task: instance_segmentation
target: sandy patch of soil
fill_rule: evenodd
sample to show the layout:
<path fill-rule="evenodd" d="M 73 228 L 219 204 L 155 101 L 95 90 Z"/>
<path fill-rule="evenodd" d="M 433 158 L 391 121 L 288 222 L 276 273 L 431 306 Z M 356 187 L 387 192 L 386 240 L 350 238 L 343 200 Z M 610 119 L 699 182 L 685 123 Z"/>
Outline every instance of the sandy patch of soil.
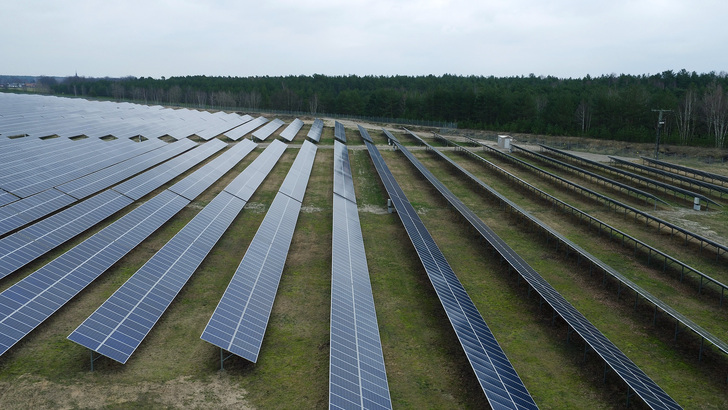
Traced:
<path fill-rule="evenodd" d="M 162 383 L 143 382 L 132 385 L 101 385 L 96 382 L 60 384 L 33 376 L 25 375 L 20 377 L 12 383 L 0 383 L 0 401 L 5 409 L 49 408 L 64 409 L 80 408 L 95 409 L 109 407 L 136 405 L 143 407 L 149 407 L 238 409 L 248 409 L 252 408 L 245 400 L 246 392 L 223 375 L 217 376 L 206 382 L 192 380 L 185 376 Z"/>

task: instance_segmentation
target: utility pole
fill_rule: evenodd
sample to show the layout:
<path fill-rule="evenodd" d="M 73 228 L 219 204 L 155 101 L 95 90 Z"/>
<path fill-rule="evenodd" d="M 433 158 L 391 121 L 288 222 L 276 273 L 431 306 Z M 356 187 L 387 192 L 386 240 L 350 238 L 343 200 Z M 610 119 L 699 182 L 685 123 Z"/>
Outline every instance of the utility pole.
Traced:
<path fill-rule="evenodd" d="M 660 109 L 652 109 L 653 112 L 658 112 L 659 114 L 657 127 L 656 132 L 656 140 L 655 155 L 655 159 L 659 159 L 659 153 L 660 135 L 660 131 L 661 127 L 665 124 L 665 122 L 663 118 L 663 113 L 668 112 L 672 112 L 672 110 Z"/>

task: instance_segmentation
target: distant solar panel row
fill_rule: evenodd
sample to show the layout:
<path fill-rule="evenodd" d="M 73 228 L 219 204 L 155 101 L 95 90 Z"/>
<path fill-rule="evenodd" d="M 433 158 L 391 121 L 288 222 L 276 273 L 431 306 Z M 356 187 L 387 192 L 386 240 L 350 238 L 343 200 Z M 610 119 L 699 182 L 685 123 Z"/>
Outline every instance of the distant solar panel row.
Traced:
<path fill-rule="evenodd" d="M 334 137 L 338 140 L 343 143 L 346 143 L 345 129 L 342 123 L 335 121 Z"/>
<path fill-rule="evenodd" d="M 243 208 L 247 202 L 223 190 L 176 235 L 70 335 L 69 339 L 124 364 L 137 348 L 228 227 Z M 276 160 L 280 157 L 261 156 L 254 160 L 257 164 L 237 177 L 241 179 L 251 179 L 261 166 L 260 161 Z M 276 152 L 275 146 L 270 152 Z"/>
<path fill-rule="evenodd" d="M 641 171 L 657 175 L 662 177 L 667 178 L 703 188 L 720 193 L 721 198 L 723 194 L 728 193 L 728 188 L 722 185 L 718 185 L 705 181 L 696 179 L 664 170 L 651 167 L 618 158 L 609 155 L 610 160 L 622 165 L 628 166 Z"/>
<path fill-rule="evenodd" d="M 301 201 L 281 192 L 285 186 L 288 192 L 299 192 L 299 186 L 308 182 L 292 174 L 303 173 L 310 174 L 317 147 L 309 141 L 305 141 L 279 192 L 272 203 L 232 279 L 202 334 L 201 338 L 227 351 L 253 362 L 257 361 L 265 332 L 301 206 Z"/>
<path fill-rule="evenodd" d="M 179 140 L 195 134 L 206 141 L 244 122 L 244 118 L 234 113 L 230 114 L 222 112 L 214 113 L 185 109 L 174 109 L 136 104 L 92 101 L 37 95 L 13 95 L 4 93 L 0 98 L 0 110 L 3 114 L 3 120 L 0 124 L 0 133 L 4 136 L 13 136 L 28 135 L 33 139 L 46 136 L 55 135 L 65 138 L 85 135 L 91 138 L 97 138 L 112 135 L 122 140 L 141 135 L 149 139 L 169 135 Z"/>
<path fill-rule="evenodd" d="M 129 197 L 119 194 L 114 190 L 109 190 L 90 198 L 46 219 L 42 220 L 16 233 L 0 240 L 0 278 L 4 277 L 34 260 L 59 245 L 90 228 L 133 202 Z M 133 189 L 138 186 L 143 186 L 144 190 L 150 192 L 210 156 L 221 148 L 217 142 L 205 144 L 178 157 L 180 165 L 175 167 L 167 167 L 163 173 L 156 173 L 154 169 L 143 173 L 122 184 Z M 220 156 L 228 159 L 231 155 L 226 153 Z M 204 149 L 207 145 L 211 145 L 210 149 Z M 155 177 L 149 177 L 150 174 L 155 174 Z"/>
<path fill-rule="evenodd" d="M 191 202 L 167 189 L 70 250 L 12 286 L 0 294 L 0 356 L 66 303 L 100 275 Z M 192 174 L 207 174 L 206 166 Z M 208 186 L 213 184 L 214 180 L 207 180 Z"/>
<path fill-rule="evenodd" d="M 334 147 L 334 182 L 332 248 L 332 275 L 329 386 L 329 407 L 345 409 L 354 408 L 376 408 L 387 409 L 392 407 L 369 275 L 348 155 L 347 147 L 337 140 Z"/>
<path fill-rule="evenodd" d="M 303 126 L 304 122 L 297 118 L 292 122 L 279 134 L 282 138 L 289 142 L 291 142 Z"/>
<path fill-rule="evenodd" d="M 420 172 L 478 231 L 503 257 L 542 297 L 603 359 L 627 384 L 634 391 L 652 408 L 670 408 L 677 409 L 681 407 L 670 397 L 587 319 L 552 287 L 544 278 L 529 265 L 446 187 L 420 162 L 402 145 L 395 139 L 393 139 L 398 148 Z"/>
<path fill-rule="evenodd" d="M 538 408 L 474 304 L 412 206 L 397 183 L 376 147 L 365 139 L 365 143 L 379 175 L 414 246 L 432 284 L 442 304 L 491 407 L 517 409 Z M 396 138 L 388 134 L 389 138 L 396 142 Z"/>
<path fill-rule="evenodd" d="M 252 136 L 254 140 L 263 141 L 266 139 L 285 123 L 279 119 L 275 119 L 269 122 L 259 129 L 253 132 Z"/>
<path fill-rule="evenodd" d="M 322 119 L 317 118 L 314 121 L 308 133 L 307 134 L 307 138 L 311 139 L 314 142 L 319 143 L 322 133 L 324 124 Z"/>
<path fill-rule="evenodd" d="M 242 138 L 249 133 L 262 125 L 268 122 L 269 120 L 262 116 L 261 116 L 244 123 L 244 124 L 225 132 L 224 135 L 233 140 L 238 140 Z"/>
<path fill-rule="evenodd" d="M 689 175 L 698 176 L 705 180 L 724 183 L 728 182 L 728 176 L 713 173 L 668 162 L 641 156 L 640 158 L 654 166 L 658 166 L 664 168 L 682 172 Z"/>

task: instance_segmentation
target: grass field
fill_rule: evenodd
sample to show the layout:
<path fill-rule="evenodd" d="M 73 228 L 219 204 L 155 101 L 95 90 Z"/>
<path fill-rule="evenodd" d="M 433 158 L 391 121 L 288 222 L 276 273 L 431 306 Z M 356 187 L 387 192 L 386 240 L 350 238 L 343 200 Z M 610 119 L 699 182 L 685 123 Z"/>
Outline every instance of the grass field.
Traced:
<path fill-rule="evenodd" d="M 101 357 L 90 372 L 90 352 L 65 338 L 263 150 L 258 148 L 216 184 L 17 345 L 0 358 L 0 402 L 3 408 L 326 408 L 328 404 L 328 377 L 333 161 L 333 129 L 326 124 L 258 362 L 254 364 L 233 356 L 220 371 L 220 350 L 199 338 L 298 151 L 295 147 L 287 150 L 277 165 L 125 366 Z M 390 149 L 379 129 L 369 129 L 387 163 L 538 404 L 542 408 L 625 408 L 627 388 L 611 374 L 603 383 L 603 364 L 592 352 L 585 357 L 582 341 L 567 342 L 567 327 L 558 321 L 552 325 L 552 317 L 502 263 L 401 154 Z M 347 129 L 350 157 L 392 401 L 395 408 L 485 408 L 488 404 L 430 283 L 396 214 L 386 213 L 387 195 L 355 129 Z M 461 174 L 402 134 L 397 134 L 419 160 L 668 393 L 685 408 L 728 408 L 728 360 L 716 349 L 709 349 L 698 362 L 698 340 L 686 330 L 673 340 L 674 323 L 662 320 L 653 325 L 651 308 L 634 309 L 632 297 L 617 298 L 616 291 L 529 230 L 476 185 L 467 182 Z M 503 194 L 722 339 L 727 340 L 726 307 L 719 307 L 716 298 L 698 295 L 694 287 L 645 264 L 629 250 L 609 241 L 468 157 L 447 150 L 450 157 Z M 728 282 L 727 258 L 712 258 L 583 197 L 482 152 L 483 156 L 565 201 L 718 278 Z M 682 214 L 674 220 L 694 222 L 728 242 L 728 212 L 721 210 Z M 88 236 L 91 231 L 0 282 L 1 292 Z M 652 211 L 638 200 L 619 197 L 633 206 Z M 678 209 L 664 208 L 663 215 L 678 214 Z M 726 169 L 712 165 L 711 171 L 728 174 Z M 308 131 L 308 124 L 299 133 L 296 142 Z M 592 187 L 613 196 L 604 186 Z"/>

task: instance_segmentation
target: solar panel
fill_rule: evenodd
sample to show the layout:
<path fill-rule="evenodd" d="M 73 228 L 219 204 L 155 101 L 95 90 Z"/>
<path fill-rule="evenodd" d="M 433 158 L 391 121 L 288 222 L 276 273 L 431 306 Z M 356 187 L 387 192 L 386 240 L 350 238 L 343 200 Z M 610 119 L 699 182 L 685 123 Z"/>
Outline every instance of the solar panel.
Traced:
<path fill-rule="evenodd" d="M 539 274 L 517 254 L 450 191 L 420 162 L 403 146 L 397 142 L 398 148 L 438 190 L 481 234 L 503 257 L 543 298 L 605 361 L 628 385 L 634 391 L 652 408 L 681 408 L 678 404 L 671 398 L 605 336 L 585 317 L 565 299 Z M 511 202 L 498 194 L 504 201 Z M 409 133 L 419 139 L 415 134 Z"/>
<path fill-rule="evenodd" d="M 346 145 L 336 140 L 334 142 L 334 182 L 333 191 L 334 193 L 343 197 L 352 202 L 356 202 L 352 176 L 349 164 L 349 155 Z"/>
<path fill-rule="evenodd" d="M 52 216 L 38 222 L 0 240 L 0 278 L 4 277 L 29 263 L 59 245 L 81 233 L 132 203 L 132 200 L 112 191 L 105 191 Z"/>
<path fill-rule="evenodd" d="M 280 136 L 287 141 L 291 142 L 303 126 L 305 124 L 300 119 L 296 118 L 293 122 L 280 133 Z"/>
<path fill-rule="evenodd" d="M 250 140 L 246 139 L 234 145 L 197 172 L 172 186 L 169 190 L 191 200 L 195 198 L 210 186 L 212 182 L 216 181 L 236 165 L 247 155 L 255 149 L 257 145 Z"/>
<path fill-rule="evenodd" d="M 167 145 L 161 148 L 141 155 L 96 172 L 61 185 L 56 188 L 76 198 L 81 199 L 110 186 L 120 182 L 159 163 L 169 159 L 186 151 L 198 145 L 187 138 Z"/>
<path fill-rule="evenodd" d="M 20 198 L 8 192 L 1 189 L 0 190 L 0 206 L 3 206 L 16 201 Z"/>
<path fill-rule="evenodd" d="M 238 140 L 257 128 L 264 124 L 270 121 L 264 117 L 260 116 L 237 127 L 225 132 L 224 135 L 233 140 Z"/>
<path fill-rule="evenodd" d="M 205 143 L 138 176 L 130 179 L 114 187 L 114 190 L 134 199 L 139 199 L 165 183 L 169 181 L 213 155 L 227 146 L 222 140 L 215 139 L 215 140 Z"/>
<path fill-rule="evenodd" d="M 346 143 L 345 129 L 343 125 L 339 122 L 335 120 L 334 138 L 338 140 L 343 143 Z"/>
<path fill-rule="evenodd" d="M 279 191 L 272 203 L 232 279 L 202 334 L 201 338 L 221 348 L 253 362 L 257 361 L 274 300 L 302 203 Z M 310 175 L 310 170 L 300 168 L 313 163 L 302 148 L 288 174 L 302 172 Z"/>
<path fill-rule="evenodd" d="M 278 140 L 273 140 L 270 144 L 248 167 L 225 188 L 226 191 L 242 199 L 247 202 L 260 184 L 272 169 L 286 148 L 286 144 Z"/>
<path fill-rule="evenodd" d="M 329 408 L 392 408 L 371 286 L 351 174 L 346 147 L 336 139 L 335 144 L 332 247 L 332 273 L 329 386 Z"/>
<path fill-rule="evenodd" d="M 268 123 L 264 126 L 257 130 L 252 134 L 253 139 L 258 139 L 256 140 L 262 141 L 266 139 L 274 132 L 283 125 L 286 124 L 282 120 L 278 119 L 274 119 L 274 120 Z"/>
<path fill-rule="evenodd" d="M 168 191 L 164 191 L 158 195 L 75 247 L 10 287 L 0 294 L 0 356 L 59 309 L 127 253 L 189 203 L 186 199 Z"/>
<path fill-rule="evenodd" d="M 317 119 L 314 120 L 314 122 L 311 128 L 307 134 L 307 137 L 313 141 L 317 143 L 320 141 L 321 136 L 323 129 L 324 124 L 322 119 Z"/>
<path fill-rule="evenodd" d="M 219 194 L 89 317 L 67 337 L 71 340 L 121 363 L 125 363 L 137 348 L 222 235 L 245 205 L 244 201 L 224 191 Z"/>
<path fill-rule="evenodd" d="M 412 206 L 397 183 L 377 149 L 373 144 L 365 140 L 370 155 L 390 197 L 432 284 L 481 386 L 492 408 L 537 408 L 536 404 L 474 304 Z"/>
<path fill-rule="evenodd" d="M 10 204 L 0 209 L 0 236 L 12 230 L 41 218 L 66 206 L 76 201 L 76 199 L 61 192 L 54 189 L 49 189 Z M 14 217 L 8 220 L 4 219 L 2 214 L 6 212 L 12 212 Z"/>
<path fill-rule="evenodd" d="M 298 201 L 302 202 L 313 165 L 317 150 L 316 145 L 307 140 L 305 140 L 295 160 L 281 186 L 279 192 L 289 196 Z"/>

